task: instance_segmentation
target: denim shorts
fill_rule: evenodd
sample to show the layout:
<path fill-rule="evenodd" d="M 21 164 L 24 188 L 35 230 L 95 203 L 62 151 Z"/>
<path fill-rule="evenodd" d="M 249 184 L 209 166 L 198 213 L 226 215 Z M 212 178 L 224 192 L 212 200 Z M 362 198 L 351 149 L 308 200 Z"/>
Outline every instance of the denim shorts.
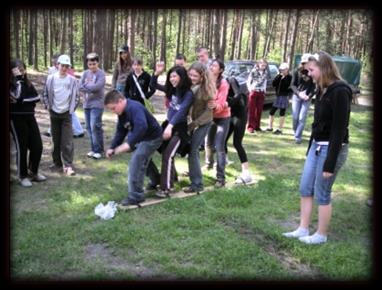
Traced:
<path fill-rule="evenodd" d="M 316 203 L 319 205 L 326 205 L 330 204 L 331 200 L 331 190 L 336 177 L 339 170 L 343 165 L 347 159 L 348 151 L 348 145 L 346 144 L 343 145 L 338 156 L 335 168 L 334 173 L 331 177 L 327 178 L 323 178 L 323 168 L 325 161 L 327 157 L 328 149 L 328 145 L 319 145 L 313 141 L 307 157 L 305 162 L 300 184 L 300 191 L 301 197 L 313 196 L 314 195 Z"/>

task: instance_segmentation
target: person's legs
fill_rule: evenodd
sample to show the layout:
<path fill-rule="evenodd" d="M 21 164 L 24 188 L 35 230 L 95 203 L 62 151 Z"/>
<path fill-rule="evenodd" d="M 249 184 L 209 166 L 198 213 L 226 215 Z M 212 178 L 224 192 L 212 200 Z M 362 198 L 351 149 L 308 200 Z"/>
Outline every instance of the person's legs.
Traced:
<path fill-rule="evenodd" d="M 270 130 L 274 128 L 273 127 L 274 115 L 277 109 L 276 107 L 272 106 L 272 107 L 269 113 L 269 121 L 268 128 L 266 129 L 270 129 L 267 131 L 272 131 Z"/>
<path fill-rule="evenodd" d="M 297 238 L 304 237 L 309 235 L 309 227 L 310 223 L 313 204 L 314 186 L 315 182 L 317 165 L 318 159 L 315 153 L 317 148 L 316 143 L 312 143 L 312 145 L 308 153 L 304 166 L 300 182 L 300 225 L 296 230 L 291 232 L 283 233 L 283 236 L 290 238 Z"/>
<path fill-rule="evenodd" d="M 229 127 L 230 118 L 224 118 L 220 119 L 214 119 L 214 121 L 217 125 L 217 130 L 214 144 L 215 144 L 217 155 L 217 181 L 222 183 L 224 186 L 225 182 L 225 167 L 226 157 L 225 150 L 224 146 Z"/>
<path fill-rule="evenodd" d="M 128 182 L 128 197 L 122 201 L 123 206 L 127 203 L 135 204 L 145 200 L 143 187 L 145 172 L 147 171 L 147 167 L 155 151 L 160 146 L 161 142 L 161 137 L 151 141 L 145 141 L 138 143 L 135 151 L 133 151 L 131 159 L 129 163 Z"/>
<path fill-rule="evenodd" d="M 206 167 L 211 168 L 213 167 L 214 161 L 214 150 L 215 152 L 214 143 L 215 137 L 217 129 L 217 127 L 215 122 L 212 122 L 210 128 L 209 128 L 206 136 L 205 151 L 205 161 Z"/>
<path fill-rule="evenodd" d="M 29 166 L 28 164 L 29 169 L 33 175 L 37 175 L 38 173 L 39 166 L 41 159 L 43 148 L 42 140 L 37 122 L 34 116 L 35 115 L 31 115 L 28 121 L 28 138 L 29 160 Z"/>
<path fill-rule="evenodd" d="M 203 182 L 201 168 L 200 164 L 199 147 L 203 142 L 211 123 L 204 125 L 197 128 L 192 135 L 190 151 L 188 155 L 189 176 L 191 183 L 191 188 L 194 190 L 199 191 L 203 190 Z"/>
<path fill-rule="evenodd" d="M 102 154 L 104 151 L 104 145 L 103 134 L 102 121 L 103 109 L 96 108 L 92 108 L 94 109 L 91 109 L 91 126 L 94 149 L 93 151 L 96 153 Z"/>
<path fill-rule="evenodd" d="M 284 125 L 285 119 L 285 114 L 286 110 L 287 109 L 283 108 L 281 109 L 280 110 L 279 116 L 280 115 L 279 119 L 280 117 L 279 122 L 279 130 L 282 131 Z"/>
<path fill-rule="evenodd" d="M 295 131 L 295 139 L 301 141 L 303 132 L 305 125 L 310 103 L 309 99 L 308 101 L 301 101 L 299 114 L 297 117 L 298 119 L 297 124 L 298 124 Z"/>
<path fill-rule="evenodd" d="M 261 118 L 264 104 L 265 94 L 266 93 L 258 92 L 257 94 L 256 107 L 256 111 L 255 130 L 261 130 Z"/>
<path fill-rule="evenodd" d="M 93 157 L 91 156 L 89 156 L 90 153 L 93 153 L 91 154 L 92 156 L 95 152 L 94 144 L 93 139 L 93 135 L 91 123 L 91 109 L 84 109 L 85 119 L 86 128 L 89 139 L 90 140 L 91 150 L 88 155 L 89 157 Z"/>
<path fill-rule="evenodd" d="M 53 144 L 52 157 L 54 165 L 58 168 L 63 166 L 63 163 L 61 157 L 61 146 L 62 126 L 62 120 L 57 113 L 56 113 L 52 111 L 50 113 L 51 127 L 51 131 Z"/>
<path fill-rule="evenodd" d="M 15 143 L 17 152 L 16 158 L 17 164 L 17 175 L 20 180 L 26 178 L 28 173 L 27 170 L 28 169 L 27 164 L 27 153 L 28 135 L 27 122 L 23 118 L 23 116 L 17 116 L 11 115 L 11 130 L 13 135 L 15 139 Z"/>
<path fill-rule="evenodd" d="M 180 140 L 179 136 L 175 135 L 173 135 L 170 140 L 170 141 L 162 154 L 161 176 L 161 180 L 160 184 L 161 190 L 166 191 L 170 190 L 171 186 L 171 180 L 172 160 L 175 155 L 178 148 L 180 144 Z"/>
<path fill-rule="evenodd" d="M 64 113 L 61 119 L 62 120 L 61 127 L 61 143 L 60 148 L 61 146 L 62 157 L 64 165 L 65 168 L 73 166 L 74 150 L 73 138 L 71 114 L 69 112 L 65 113 Z"/>
<path fill-rule="evenodd" d="M 248 103 L 248 125 L 247 127 L 248 131 L 253 132 L 253 131 L 255 128 L 255 116 L 256 112 L 255 99 L 255 92 L 253 92 L 249 94 Z"/>
<path fill-rule="evenodd" d="M 296 135 L 296 131 L 298 126 L 298 122 L 300 113 L 301 105 L 302 104 L 301 101 L 302 101 L 297 95 L 293 94 L 292 99 L 292 114 L 293 126 L 293 130 L 295 134 L 295 138 L 297 139 Z"/>
<path fill-rule="evenodd" d="M 80 136 L 84 134 L 84 130 L 83 129 L 80 121 L 75 111 L 74 113 L 73 111 L 72 116 L 72 125 L 73 135 L 76 136 Z"/>

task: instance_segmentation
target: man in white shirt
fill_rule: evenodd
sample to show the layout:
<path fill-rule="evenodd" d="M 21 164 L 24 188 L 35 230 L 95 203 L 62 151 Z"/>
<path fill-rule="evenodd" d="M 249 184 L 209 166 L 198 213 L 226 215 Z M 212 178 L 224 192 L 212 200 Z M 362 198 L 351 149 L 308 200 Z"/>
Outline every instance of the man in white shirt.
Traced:
<path fill-rule="evenodd" d="M 78 85 L 77 80 L 72 76 L 67 73 L 68 70 L 71 65 L 69 56 L 65 55 L 61 55 L 58 59 L 58 72 L 48 76 L 43 95 L 43 99 L 45 106 L 50 112 L 51 129 L 53 144 L 53 150 L 52 155 L 54 164 L 51 167 L 52 170 L 64 172 L 69 176 L 76 175 L 73 166 L 74 147 L 73 143 L 72 122 L 72 117 L 71 115 L 75 110 L 79 102 Z"/>

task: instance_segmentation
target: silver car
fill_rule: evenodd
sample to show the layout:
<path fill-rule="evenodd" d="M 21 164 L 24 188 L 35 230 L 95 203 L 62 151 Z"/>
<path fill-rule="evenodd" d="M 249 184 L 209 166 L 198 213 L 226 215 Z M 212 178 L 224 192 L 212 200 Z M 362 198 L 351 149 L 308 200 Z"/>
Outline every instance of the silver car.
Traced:
<path fill-rule="evenodd" d="M 224 77 L 228 77 L 232 76 L 236 78 L 240 85 L 240 89 L 243 93 L 248 94 L 248 89 L 246 84 L 249 74 L 254 66 L 256 62 L 249 60 L 233 60 L 225 62 L 225 69 L 223 73 Z M 275 77 L 279 72 L 278 68 L 278 64 L 274 62 L 268 62 L 268 74 L 266 94 L 264 104 L 271 104 L 276 99 L 276 95 L 274 87 L 272 86 L 272 82 Z"/>

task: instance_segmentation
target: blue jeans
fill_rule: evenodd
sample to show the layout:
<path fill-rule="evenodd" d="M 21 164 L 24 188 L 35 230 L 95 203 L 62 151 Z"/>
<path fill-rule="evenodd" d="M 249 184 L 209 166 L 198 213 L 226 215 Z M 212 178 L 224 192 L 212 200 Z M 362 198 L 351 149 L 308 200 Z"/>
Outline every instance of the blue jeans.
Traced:
<path fill-rule="evenodd" d="M 199 147 L 203 142 L 206 135 L 211 125 L 211 121 L 210 123 L 204 125 L 197 128 L 193 133 L 191 141 L 191 146 L 190 151 L 188 155 L 189 177 L 191 182 L 191 188 L 195 190 L 203 190 L 203 186 L 202 175 L 200 164 Z"/>
<path fill-rule="evenodd" d="M 294 94 L 292 98 L 292 108 L 293 124 L 293 128 L 295 135 L 295 139 L 299 141 L 301 141 L 303 132 L 305 125 L 306 119 L 310 104 L 310 100 L 305 101 L 300 98 L 296 95 Z"/>
<path fill-rule="evenodd" d="M 226 118 L 214 118 L 213 122 L 208 132 L 207 139 L 206 154 L 210 154 L 206 158 L 207 164 L 213 165 L 213 154 L 211 154 L 215 148 L 217 155 L 217 180 L 225 182 L 225 167 L 226 157 L 225 146 L 225 142 L 229 129 L 230 121 L 230 117 Z"/>
<path fill-rule="evenodd" d="M 76 114 L 76 112 L 73 112 L 72 115 L 72 125 L 73 135 L 75 135 L 77 136 L 84 133 L 84 131 L 81 124 L 79 119 Z"/>
<path fill-rule="evenodd" d="M 129 163 L 128 178 L 128 200 L 132 202 L 140 202 L 144 200 L 144 191 L 143 187 L 145 175 L 149 162 L 151 158 L 155 151 L 159 148 L 162 143 L 162 135 L 158 138 L 150 141 L 143 141 L 137 144 L 135 150 L 133 151 L 131 159 Z"/>
<path fill-rule="evenodd" d="M 318 205 L 326 205 L 330 204 L 331 200 L 331 190 L 336 177 L 338 172 L 345 162 L 347 158 L 348 152 L 348 144 L 343 145 L 341 150 L 338 156 L 335 168 L 334 173 L 331 177 L 327 178 L 323 178 L 323 168 L 325 161 L 327 157 L 328 149 L 328 145 L 318 145 L 313 141 L 306 160 L 305 162 L 300 184 L 300 191 L 301 197 L 314 196 L 316 201 Z M 316 151 L 319 146 L 320 146 L 320 150 Z"/>
<path fill-rule="evenodd" d="M 89 109 L 84 109 L 85 115 L 86 127 L 87 131 L 91 144 L 91 150 L 95 153 L 103 153 L 104 151 L 103 133 L 102 124 L 102 117 L 104 109 L 96 108 L 91 108 Z"/>
<path fill-rule="evenodd" d="M 116 84 L 116 90 L 124 95 L 125 95 L 125 85 L 123 84 Z"/>

